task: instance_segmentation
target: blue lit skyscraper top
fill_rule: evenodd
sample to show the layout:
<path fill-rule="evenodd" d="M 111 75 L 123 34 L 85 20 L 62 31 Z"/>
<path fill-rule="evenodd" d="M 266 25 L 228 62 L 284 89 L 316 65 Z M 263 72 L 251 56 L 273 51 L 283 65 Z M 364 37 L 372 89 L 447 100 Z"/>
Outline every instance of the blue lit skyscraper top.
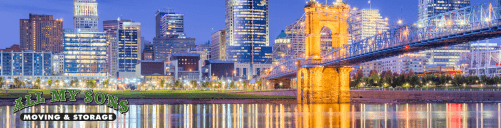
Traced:
<path fill-rule="evenodd" d="M 255 64 L 271 63 L 271 58 L 272 50 L 269 46 L 269 34 L 268 11 L 268 0 L 226 0 L 225 23 L 225 27 L 226 35 L 225 33 L 227 55 L 227 59 L 231 61 L 236 61 L 242 63 L 250 63 Z"/>

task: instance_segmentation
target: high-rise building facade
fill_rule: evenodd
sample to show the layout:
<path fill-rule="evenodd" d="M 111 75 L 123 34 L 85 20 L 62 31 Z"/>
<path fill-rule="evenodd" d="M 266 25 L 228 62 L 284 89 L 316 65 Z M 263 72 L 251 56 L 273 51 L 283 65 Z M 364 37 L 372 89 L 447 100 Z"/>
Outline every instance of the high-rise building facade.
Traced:
<path fill-rule="evenodd" d="M 418 19 L 423 19 L 437 15 L 443 13 L 461 8 L 468 6 L 470 6 L 470 0 L 419 0 L 418 7 Z"/>
<path fill-rule="evenodd" d="M 180 13 L 172 12 L 165 12 L 160 21 L 161 21 L 160 32 L 163 37 L 176 38 L 186 38 L 184 31 L 184 14 Z"/>
<path fill-rule="evenodd" d="M 93 77 L 106 77 L 107 75 L 106 67 L 107 61 L 106 63 L 107 58 L 106 33 L 104 32 L 83 32 L 78 29 L 64 29 L 64 48 L 65 46 L 64 54 L 64 58 L 65 64 L 64 68 L 65 72 L 65 76 L 83 77 L 87 77 L 97 79 Z"/>
<path fill-rule="evenodd" d="M 220 30 L 212 34 L 211 35 L 211 41 L 210 46 L 211 44 L 211 56 L 210 60 L 226 60 L 226 57 L 225 32 L 224 30 Z"/>
<path fill-rule="evenodd" d="M 383 32 L 389 29 L 388 24 L 387 18 L 383 19 L 384 18 L 380 15 L 379 10 L 374 10 L 358 9 L 354 8 L 351 12 L 351 15 L 355 17 L 354 23 L 352 25 L 352 29 L 351 38 L 349 38 L 349 40 L 358 41 L 375 35 Z"/>
<path fill-rule="evenodd" d="M 121 29 L 120 27 L 117 32 L 118 36 L 117 35 L 118 45 L 118 52 L 117 57 L 119 78 L 134 78 L 138 75 L 135 75 L 139 72 L 136 70 L 136 66 L 141 59 L 141 52 L 140 48 L 141 44 L 141 24 L 136 22 L 124 22 Z"/>
<path fill-rule="evenodd" d="M 289 56 L 291 51 L 291 41 L 289 37 L 287 37 L 287 34 L 286 34 L 283 29 L 282 31 L 275 40 L 275 44 L 273 46 L 273 60 L 276 61 L 277 61 L 283 58 L 290 59 L 291 56 Z"/>
<path fill-rule="evenodd" d="M 268 0 L 226 0 L 225 3 L 225 32 L 226 50 L 227 60 L 240 62 L 241 63 L 257 64 L 272 63 L 272 50 L 269 44 L 269 21 L 268 4 Z M 252 70 L 250 74 L 255 74 Z"/>
<path fill-rule="evenodd" d="M 172 9 L 168 8 L 166 9 L 162 9 L 158 10 L 155 14 L 155 20 L 156 28 L 155 26 L 156 30 L 155 29 L 156 33 L 156 36 L 154 37 L 159 37 L 163 36 L 163 33 L 161 32 L 163 22 L 162 24 L 162 18 L 165 14 L 169 13 L 173 13 L 175 11 Z"/>
<path fill-rule="evenodd" d="M 118 51 L 117 52 L 118 46 L 118 37 L 117 32 L 119 28 L 122 28 L 124 22 L 131 22 L 131 20 L 124 20 L 119 18 L 116 20 L 109 20 L 103 21 L 103 29 L 105 33 L 106 31 L 107 55 L 107 70 L 109 74 L 113 77 L 116 77 L 116 73 L 118 72 L 117 65 L 118 67 L 117 59 L 118 61 L 117 57 Z"/>
<path fill-rule="evenodd" d="M 455 66 L 456 62 L 459 61 L 461 53 L 470 52 L 470 42 L 465 42 L 465 43 L 449 46 L 436 48 L 428 50 L 422 51 L 419 53 L 425 54 L 427 59 L 427 64 L 432 65 L 446 65 L 446 67 L 451 67 Z M 418 20 L 420 20 L 440 14 L 446 12 L 454 10 L 468 6 L 470 6 L 470 0 L 419 0 L 419 11 Z"/>
<path fill-rule="evenodd" d="M 74 19 L 73 17 L 74 23 L 74 28 L 76 29 L 80 29 L 81 32 L 98 32 L 99 30 L 99 18 L 97 8 L 97 4 L 96 0 L 74 0 Z"/>
<path fill-rule="evenodd" d="M 52 64 L 51 59 L 53 54 L 49 52 L 31 52 L 33 51 L 27 52 L 24 51 L 20 52 L 16 52 L 10 51 L 12 52 L 0 52 L 0 76 L 8 79 L 12 79 L 15 77 L 22 77 L 31 76 L 35 77 L 52 76 Z M 34 77 L 30 79 L 35 79 Z"/>
<path fill-rule="evenodd" d="M 162 61 L 168 61 L 172 53 L 186 53 L 191 49 L 192 49 L 196 47 L 195 42 L 195 38 L 175 38 L 159 37 L 155 37 L 153 40 L 154 49 L 155 55 L 154 53 L 155 60 Z"/>
<path fill-rule="evenodd" d="M 62 19 L 58 19 L 54 20 L 52 15 L 42 15 L 30 14 L 28 19 L 20 19 L 20 45 L 23 50 L 29 50 L 37 52 L 63 52 L 63 23 Z"/>
<path fill-rule="evenodd" d="M 52 71 L 53 75 L 59 76 L 63 74 L 64 74 L 64 54 L 62 53 L 57 53 L 52 55 Z"/>

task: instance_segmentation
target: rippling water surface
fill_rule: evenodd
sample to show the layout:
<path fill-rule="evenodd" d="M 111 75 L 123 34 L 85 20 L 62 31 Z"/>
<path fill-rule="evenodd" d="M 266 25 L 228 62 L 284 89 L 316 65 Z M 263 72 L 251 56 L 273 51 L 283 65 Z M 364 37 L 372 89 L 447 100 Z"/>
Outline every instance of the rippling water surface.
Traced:
<path fill-rule="evenodd" d="M 308 105 L 286 104 L 186 104 L 172 105 L 166 104 L 144 105 L 130 105 L 130 111 L 125 114 L 116 114 L 120 117 L 115 121 L 105 122 L 51 122 L 47 121 L 39 122 L 22 121 L 18 118 L 21 113 L 117 113 L 104 105 L 42 105 L 28 108 L 13 114 L 14 106 L 0 106 L 0 127 L 4 128 L 19 127 L 36 127 L 41 128 L 64 127 L 149 127 L 191 127 L 195 128 L 204 127 L 220 128 L 233 127 L 244 128 L 251 127 L 258 128 L 309 127 L 358 128 L 426 128 L 437 127 L 441 128 L 445 127 L 456 128 L 468 127 L 483 128 L 497 128 L 501 127 L 501 104 L 497 103 L 449 103 L 439 104 L 430 103 L 426 104 L 316 104 Z"/>

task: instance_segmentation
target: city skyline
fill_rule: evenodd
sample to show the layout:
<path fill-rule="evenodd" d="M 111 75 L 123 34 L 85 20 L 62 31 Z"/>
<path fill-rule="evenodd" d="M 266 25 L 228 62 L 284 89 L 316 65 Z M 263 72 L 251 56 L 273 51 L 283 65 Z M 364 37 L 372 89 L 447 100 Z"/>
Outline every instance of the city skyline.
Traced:
<path fill-rule="evenodd" d="M 99 30 L 102 31 L 102 21 L 107 20 L 114 20 L 121 16 L 124 19 L 129 19 L 142 24 L 142 35 L 144 35 L 145 39 L 151 41 L 155 35 L 155 13 L 158 9 L 169 8 L 176 9 L 176 11 L 186 14 L 186 29 L 187 37 L 196 38 L 199 45 L 210 39 L 210 34 L 220 30 L 224 29 L 224 1 L 209 1 L 193 0 L 199 3 L 193 6 L 191 1 L 163 1 L 153 0 L 141 3 L 138 1 L 126 1 L 118 3 L 107 0 L 97 0 L 99 13 Z M 5 29 L 10 31 L 0 32 L 5 42 L 0 44 L 0 48 L 10 47 L 13 44 L 19 44 L 19 38 L 18 31 L 19 19 L 26 19 L 29 13 L 38 14 L 54 15 L 54 19 L 62 18 L 64 23 L 62 28 L 73 28 L 73 1 L 50 0 L 44 1 L 33 1 L 21 0 L 17 1 L 9 0 L 5 0 L 0 3 L 0 16 L 8 18 L 1 23 L 6 24 Z M 304 12 L 302 9 L 305 4 L 305 0 L 274 0 L 269 2 L 270 20 L 270 47 L 273 43 L 276 36 L 288 25 L 299 19 Z M 417 20 L 418 12 L 418 1 L 406 1 L 390 0 L 392 4 L 387 6 L 386 1 L 376 1 L 372 0 L 372 9 L 379 9 L 382 16 L 390 18 L 390 22 L 394 22 L 401 17 L 401 13 L 395 13 L 400 11 L 400 5 L 404 9 L 402 13 L 402 18 L 405 23 L 411 23 Z M 366 0 L 344 0 L 353 7 L 364 9 L 369 9 L 369 5 Z M 472 1 L 472 5 L 480 3 L 487 2 L 487 0 L 481 1 Z M 196 8 L 212 8 L 202 11 L 196 10 Z M 128 9 L 132 6 L 141 10 L 132 9 Z M 322 3 L 326 2 L 323 0 L 317 0 Z M 335 0 L 328 0 L 329 4 Z"/>

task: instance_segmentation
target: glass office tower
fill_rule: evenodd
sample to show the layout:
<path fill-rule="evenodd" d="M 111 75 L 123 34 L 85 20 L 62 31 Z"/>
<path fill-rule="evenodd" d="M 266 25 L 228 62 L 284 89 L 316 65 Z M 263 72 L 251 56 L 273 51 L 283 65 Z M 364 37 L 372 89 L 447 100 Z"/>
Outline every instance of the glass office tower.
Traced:
<path fill-rule="evenodd" d="M 136 66 L 139 60 L 141 60 L 141 54 L 140 50 L 141 42 L 140 38 L 141 36 L 141 24 L 137 22 L 124 22 L 122 28 L 118 29 L 118 33 L 117 31 L 118 37 L 118 52 L 117 57 L 119 77 L 122 78 L 134 78 L 136 74 Z"/>
<path fill-rule="evenodd" d="M 268 0 L 226 0 L 225 23 L 225 35 L 227 60 L 232 61 L 236 61 L 241 63 L 260 64 L 272 63 L 272 49 L 269 45 L 269 34 L 268 11 Z"/>
<path fill-rule="evenodd" d="M 96 76 L 107 76 L 107 73 L 105 69 L 106 61 L 107 58 L 106 53 L 107 49 L 106 44 L 106 32 L 81 32 L 80 29 L 65 29 L 63 37 L 64 37 L 64 44 L 65 64 L 64 68 L 66 76 L 87 76 L 91 77 Z"/>

